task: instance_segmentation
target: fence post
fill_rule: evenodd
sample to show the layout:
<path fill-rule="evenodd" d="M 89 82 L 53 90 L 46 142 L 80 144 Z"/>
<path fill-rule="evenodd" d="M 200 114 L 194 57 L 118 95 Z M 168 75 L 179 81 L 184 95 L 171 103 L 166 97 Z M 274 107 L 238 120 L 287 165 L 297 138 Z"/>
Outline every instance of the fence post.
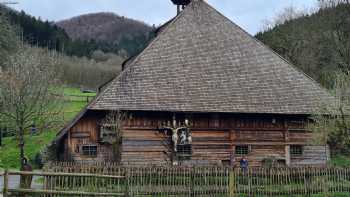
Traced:
<path fill-rule="evenodd" d="M 8 174 L 9 176 L 7 168 L 4 173 L 4 186 L 3 191 L 4 197 L 7 197 L 8 195 L 8 191 L 9 187 L 8 189 L 9 184 L 8 183 L 9 179 Z"/>
<path fill-rule="evenodd" d="M 130 179 L 129 181 L 130 177 L 129 172 L 129 168 L 125 168 L 125 178 L 124 176 L 125 182 L 125 195 L 123 196 L 128 197 L 129 197 L 129 183 Z"/>
<path fill-rule="evenodd" d="M 193 196 L 195 196 L 194 180 L 196 170 L 194 166 L 192 166 L 192 168 L 187 169 L 189 170 L 190 180 L 190 192 L 189 190 L 190 194 L 188 194 L 192 197 Z"/>
<path fill-rule="evenodd" d="M 3 133 L 2 128 L 0 127 L 0 146 L 2 146 L 2 136 L 3 134 L 2 133 Z M 0 125 L 1 126 L 1 125 Z"/>
<path fill-rule="evenodd" d="M 230 168 L 229 173 L 229 197 L 235 197 L 235 177 L 236 179 L 235 175 L 234 168 Z"/>
<path fill-rule="evenodd" d="M 249 197 L 253 197 L 252 192 L 252 179 L 253 177 L 252 172 L 252 168 L 248 168 L 248 172 L 247 176 L 248 180 L 247 179 L 248 187 L 248 195 Z"/>

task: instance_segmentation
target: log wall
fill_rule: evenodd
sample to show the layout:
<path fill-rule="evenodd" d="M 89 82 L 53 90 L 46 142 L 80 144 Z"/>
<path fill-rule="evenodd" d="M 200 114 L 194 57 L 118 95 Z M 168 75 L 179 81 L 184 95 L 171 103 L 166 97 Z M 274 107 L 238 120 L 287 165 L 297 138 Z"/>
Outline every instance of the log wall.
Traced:
<path fill-rule="evenodd" d="M 94 162 L 99 161 L 114 161 L 115 159 L 113 153 L 113 149 L 111 145 L 105 144 L 101 144 L 99 141 L 100 137 L 99 136 L 99 127 L 98 123 L 104 115 L 98 114 L 87 114 L 80 119 L 68 132 L 67 138 L 65 138 L 62 146 L 64 146 L 64 152 L 61 157 L 65 160 L 78 161 Z M 82 150 L 82 146 L 86 145 L 97 145 L 97 152 L 96 156 L 88 156 L 83 154 Z"/>
<path fill-rule="evenodd" d="M 163 165 L 170 164 L 170 159 L 169 155 L 171 150 L 168 150 L 169 145 L 171 139 L 159 133 L 157 130 L 153 129 L 146 130 L 142 129 L 126 129 L 123 131 L 122 154 L 122 161 L 124 165 L 142 165 L 146 163 L 151 164 L 157 165 L 155 164 Z"/>
<path fill-rule="evenodd" d="M 324 145 L 325 146 L 304 146 L 303 149 L 303 155 L 301 156 L 291 156 L 291 165 L 295 166 L 310 165 L 321 165 L 327 162 L 328 159 L 329 161 L 329 147 Z"/>
<path fill-rule="evenodd" d="M 246 156 L 251 166 L 261 166 L 266 159 L 274 159 L 293 165 L 303 165 L 307 164 L 318 165 L 322 165 L 326 163 L 327 159 L 327 153 L 323 146 L 309 146 L 312 136 L 311 132 L 306 131 L 305 126 L 306 116 L 239 115 L 219 114 L 176 114 L 177 120 L 183 121 L 185 117 L 191 120 L 192 144 L 192 154 L 190 159 L 180 162 L 180 164 L 216 164 L 221 165 L 230 163 L 230 159 L 234 159 L 236 166 L 243 155 L 235 155 L 235 146 L 249 146 L 249 154 Z M 166 134 L 160 130 L 161 125 L 172 120 L 172 114 L 168 113 L 159 113 L 133 112 L 123 125 L 123 135 L 121 149 L 121 162 L 125 165 L 171 165 L 173 156 L 171 136 Z M 69 131 L 66 142 L 67 144 L 64 154 L 69 155 L 72 160 L 77 161 L 109 161 L 113 160 L 113 152 L 111 147 L 107 145 L 99 143 L 99 128 L 98 123 L 103 117 L 103 115 L 90 114 L 89 116 L 85 116 L 73 127 Z M 80 153 L 76 153 L 74 147 L 83 144 L 98 144 L 98 152 L 97 156 L 93 158 L 84 156 Z M 290 157 L 287 147 L 291 145 L 301 145 L 305 147 L 303 155 L 299 157 Z"/>

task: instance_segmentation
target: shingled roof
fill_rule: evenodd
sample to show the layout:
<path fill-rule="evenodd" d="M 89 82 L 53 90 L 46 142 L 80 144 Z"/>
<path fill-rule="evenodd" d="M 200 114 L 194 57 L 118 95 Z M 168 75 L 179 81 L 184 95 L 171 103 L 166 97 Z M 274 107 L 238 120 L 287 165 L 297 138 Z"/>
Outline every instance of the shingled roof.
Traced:
<path fill-rule="evenodd" d="M 116 78 L 111 83 L 87 108 L 93 110 L 131 110 L 154 111 L 187 112 L 214 112 L 247 113 L 300 114 L 311 114 L 320 105 L 326 104 L 332 101 L 332 97 L 320 85 L 300 71 L 260 42 L 255 39 L 239 27 L 202 0 L 192 0 L 192 3 L 165 27 L 146 49 L 130 62 L 122 73 Z"/>

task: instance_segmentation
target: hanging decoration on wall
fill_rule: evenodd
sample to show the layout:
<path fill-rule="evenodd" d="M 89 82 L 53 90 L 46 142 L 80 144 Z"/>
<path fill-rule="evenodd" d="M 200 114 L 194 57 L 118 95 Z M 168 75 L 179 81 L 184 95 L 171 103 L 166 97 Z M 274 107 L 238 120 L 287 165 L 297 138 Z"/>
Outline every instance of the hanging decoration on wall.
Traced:
<path fill-rule="evenodd" d="M 178 149 L 182 147 L 180 146 L 188 145 L 192 144 L 192 135 L 189 128 L 190 126 L 189 120 L 187 119 L 186 119 L 182 122 L 176 120 L 175 116 L 173 116 L 173 119 L 171 124 L 170 121 L 169 121 L 161 126 L 160 125 L 160 130 L 164 132 L 166 136 L 170 134 L 167 132 L 170 132 L 173 146 L 173 152 L 178 152 Z"/>

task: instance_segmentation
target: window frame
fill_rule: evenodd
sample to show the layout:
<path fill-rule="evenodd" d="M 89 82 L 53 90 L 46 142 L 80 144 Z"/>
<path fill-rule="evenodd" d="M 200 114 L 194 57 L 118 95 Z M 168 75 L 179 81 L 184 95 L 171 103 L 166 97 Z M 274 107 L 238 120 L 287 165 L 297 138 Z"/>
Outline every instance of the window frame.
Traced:
<path fill-rule="evenodd" d="M 248 155 L 251 151 L 251 146 L 249 145 L 236 145 L 235 148 L 235 155 L 238 156 L 244 156 Z M 247 150 L 245 150 L 241 149 L 240 152 L 238 152 L 240 148 L 243 148 Z M 245 152 L 247 153 L 244 153 Z"/>
<path fill-rule="evenodd" d="M 97 157 L 98 151 L 98 146 L 95 144 L 85 144 L 81 146 L 81 153 L 83 156 L 90 157 Z M 87 151 L 83 149 L 86 148 L 90 148 Z M 96 149 L 94 150 L 90 149 L 93 147 Z M 87 153 L 89 154 L 86 154 Z"/>
<path fill-rule="evenodd" d="M 303 156 L 304 152 L 304 146 L 302 145 L 290 145 L 290 156 L 293 157 L 299 157 Z"/>
<path fill-rule="evenodd" d="M 193 159 L 192 158 L 193 151 L 192 146 L 192 144 L 187 144 L 183 145 L 177 145 L 177 153 L 176 151 L 177 159 L 180 161 L 184 161 Z"/>

